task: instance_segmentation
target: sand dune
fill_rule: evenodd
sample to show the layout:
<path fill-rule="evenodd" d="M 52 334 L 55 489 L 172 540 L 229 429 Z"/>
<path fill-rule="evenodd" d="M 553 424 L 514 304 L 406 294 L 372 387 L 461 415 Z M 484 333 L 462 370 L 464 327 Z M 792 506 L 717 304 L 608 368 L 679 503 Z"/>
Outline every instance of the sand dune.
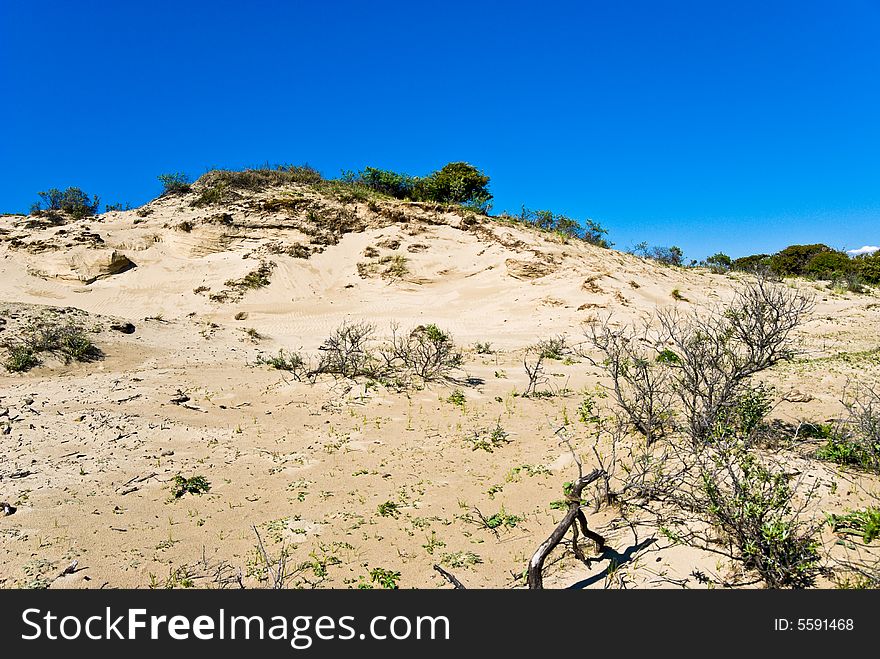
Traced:
<path fill-rule="evenodd" d="M 658 307 L 698 308 L 731 299 L 739 277 L 658 265 L 623 253 L 453 209 L 389 200 L 347 202 L 301 185 L 244 194 L 227 206 L 193 207 L 196 194 L 163 196 L 141 208 L 47 227 L 18 215 L 0 217 L 0 313 L 5 341 L 34 319 L 65 309 L 92 329 L 102 360 L 67 364 L 50 356 L 28 373 L 0 373 L 0 422 L 0 500 L 15 504 L 16 514 L 0 518 L 0 586 L 111 587 L 183 586 L 262 585 L 253 525 L 274 552 L 288 547 L 297 585 L 353 588 L 378 567 L 401 572 L 400 587 L 442 587 L 445 583 L 431 567 L 442 562 L 470 587 L 517 586 L 527 558 L 562 515 L 548 506 L 574 474 L 569 454 L 553 433 L 576 414 L 582 392 L 601 384 L 600 373 L 580 358 L 549 362 L 550 398 L 522 398 L 526 377 L 521 361 L 526 347 L 560 333 L 577 343 L 584 323 L 610 315 L 619 324 L 650 316 Z M 320 381 L 312 386 L 256 362 L 283 349 L 313 351 L 346 319 L 375 323 L 378 336 L 432 322 L 449 331 L 466 351 L 462 382 L 400 393 L 363 382 Z M 797 336 L 806 361 L 777 366 L 765 378 L 781 392 L 799 392 L 773 414 L 786 421 L 824 420 L 840 413 L 839 397 L 848 379 L 878 375 L 878 361 L 837 358 L 876 348 L 880 308 L 874 295 L 839 295 L 803 281 L 790 284 L 815 292 L 818 308 Z M 693 577 L 694 572 L 727 573 L 717 556 L 658 540 L 647 547 L 609 508 L 590 517 L 626 563 L 616 578 L 638 587 L 707 587 Z M 812 472 L 822 491 L 816 514 L 863 506 L 873 482 L 792 454 L 792 467 Z M 608 584 L 607 561 L 589 568 L 561 552 L 548 570 L 547 585 L 601 587 Z M 210 492 L 169 501 L 172 481 L 177 474 L 206 476 Z M 487 516 L 502 509 L 522 519 L 513 527 L 494 533 L 474 523 L 474 507 Z M 510 441 L 492 451 L 474 450 L 469 438 L 501 424 Z M 265 263 L 270 270 L 268 285 L 252 288 L 235 285 Z M 350 232 L 310 219 L 302 204 L 324 217 L 345 215 Z M 591 441 L 583 425 L 570 426 L 587 463 Z M 74 574 L 55 578 L 73 558 L 81 566 Z M 136 325 L 132 335 L 110 329 L 123 321 Z M 456 387 L 465 394 L 463 406 L 447 401 Z M 491 342 L 492 354 L 477 354 L 476 342 Z M 823 541 L 832 548 L 836 537 L 826 531 Z"/>

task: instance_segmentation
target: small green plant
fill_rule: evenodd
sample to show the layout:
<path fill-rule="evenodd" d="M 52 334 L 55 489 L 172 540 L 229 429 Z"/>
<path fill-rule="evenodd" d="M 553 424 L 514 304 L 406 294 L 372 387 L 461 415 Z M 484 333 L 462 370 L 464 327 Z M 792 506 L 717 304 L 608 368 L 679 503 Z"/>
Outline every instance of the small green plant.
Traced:
<path fill-rule="evenodd" d="M 435 550 L 438 548 L 446 546 L 446 543 L 436 537 L 436 533 L 432 531 L 430 536 L 427 540 L 426 544 L 422 545 L 422 546 L 426 551 L 429 555 L 433 555 Z"/>
<path fill-rule="evenodd" d="M 519 482 L 521 479 L 521 475 L 524 474 L 530 477 L 550 475 L 550 471 L 547 467 L 540 465 L 523 464 L 512 468 L 505 474 L 505 482 Z"/>
<path fill-rule="evenodd" d="M 565 336 L 560 335 L 539 341 L 537 345 L 538 353 L 543 358 L 559 360 L 564 359 L 567 349 L 567 344 Z"/>
<path fill-rule="evenodd" d="M 670 365 L 676 365 L 681 363 L 679 356 L 673 351 L 667 348 L 668 349 L 664 349 L 657 354 L 656 361 L 661 364 Z"/>
<path fill-rule="evenodd" d="M 596 410 L 596 404 L 594 396 L 589 393 L 585 393 L 583 398 L 578 408 L 578 417 L 581 422 L 585 424 L 595 424 L 599 422 L 600 418 Z"/>
<path fill-rule="evenodd" d="M 840 465 L 860 467 L 869 470 L 873 467 L 880 449 L 880 445 L 872 451 L 862 443 L 851 438 L 832 436 L 826 443 L 817 450 L 816 457 L 822 460 L 830 461 Z"/>
<path fill-rule="evenodd" d="M 463 392 L 459 389 L 455 389 L 446 400 L 450 403 L 454 405 L 459 407 L 464 408 L 466 403 L 466 398 Z"/>
<path fill-rule="evenodd" d="M 474 344 L 475 351 L 479 354 L 493 354 L 494 351 L 492 350 L 491 343 L 487 342 L 478 342 Z"/>
<path fill-rule="evenodd" d="M 496 425 L 490 429 L 475 431 L 467 440 L 471 445 L 472 451 L 481 450 L 491 453 L 497 448 L 499 448 L 504 444 L 510 443 L 509 434 L 501 425 L 500 418 L 496 421 Z"/>
<path fill-rule="evenodd" d="M 399 513 L 399 505 L 396 503 L 391 501 L 387 501 L 382 503 L 377 507 L 377 511 L 380 516 L 387 517 L 396 517 Z"/>
<path fill-rule="evenodd" d="M 865 543 L 869 543 L 880 537 L 880 507 L 868 507 L 863 510 L 852 511 L 843 515 L 829 515 L 828 519 L 833 531 L 840 534 L 853 535 L 860 535 Z"/>
<path fill-rule="evenodd" d="M 198 495 L 208 492 L 211 487 L 209 481 L 203 476 L 195 476 L 188 478 L 178 474 L 174 478 L 172 482 L 171 494 L 174 499 L 179 499 L 188 493 Z"/>
<path fill-rule="evenodd" d="M 276 369 L 280 370 L 296 372 L 302 370 L 305 366 L 305 362 L 302 356 L 296 352 L 285 352 L 282 348 L 277 356 L 267 356 L 261 355 L 257 357 L 257 364 L 268 365 Z"/>
<path fill-rule="evenodd" d="M 393 571 L 382 568 L 375 568 L 370 571 L 370 577 L 371 583 L 377 584 L 385 589 L 398 589 L 398 582 L 401 576 L 400 572 Z"/>
<path fill-rule="evenodd" d="M 502 507 L 500 511 L 483 520 L 485 524 L 486 528 L 493 530 L 501 528 L 515 528 L 517 524 L 523 520 L 523 518 L 518 516 L 507 513 L 503 507 Z"/>
<path fill-rule="evenodd" d="M 671 295 L 675 300 L 680 301 L 687 301 L 687 299 L 678 288 L 676 288 L 671 291 Z"/>

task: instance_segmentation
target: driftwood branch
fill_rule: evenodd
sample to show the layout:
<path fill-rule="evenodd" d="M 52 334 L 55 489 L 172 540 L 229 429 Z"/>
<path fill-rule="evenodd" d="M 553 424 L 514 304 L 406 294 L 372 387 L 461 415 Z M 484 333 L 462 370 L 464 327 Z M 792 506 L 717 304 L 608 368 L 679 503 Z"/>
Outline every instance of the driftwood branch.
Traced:
<path fill-rule="evenodd" d="M 581 532 L 595 542 L 600 552 L 604 547 L 605 541 L 603 537 L 588 528 L 586 517 L 581 509 L 581 495 L 584 488 L 604 475 L 602 470 L 596 469 L 574 482 L 568 497 L 568 509 L 565 516 L 548 538 L 538 548 L 530 560 L 527 573 L 527 581 L 529 589 L 543 589 L 543 566 L 547 557 L 564 537 L 569 528 L 577 522 L 580 526 Z"/>
<path fill-rule="evenodd" d="M 456 589 L 466 589 L 466 586 L 460 581 L 452 574 L 436 564 L 432 567 L 437 572 Z"/>

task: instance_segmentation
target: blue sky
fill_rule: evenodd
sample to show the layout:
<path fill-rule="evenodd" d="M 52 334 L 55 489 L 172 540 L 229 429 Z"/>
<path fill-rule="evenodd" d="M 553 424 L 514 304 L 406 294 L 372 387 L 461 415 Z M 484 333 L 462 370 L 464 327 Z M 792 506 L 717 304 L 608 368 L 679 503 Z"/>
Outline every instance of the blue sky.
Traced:
<path fill-rule="evenodd" d="M 197 176 L 211 166 L 238 167 L 268 162 L 310 163 L 329 176 L 370 165 L 421 175 L 457 159 L 472 162 L 491 176 L 496 211 L 543 207 L 603 223 L 620 249 L 641 241 L 680 245 L 691 259 L 721 250 L 733 256 L 777 250 L 791 243 L 824 242 L 841 249 L 880 243 L 880 3 L 873 1 L 809 2 L 380 2 L 56 2 L 1 0 L 0 11 L 0 212 L 25 212 L 41 189 L 76 185 L 106 201 L 141 204 L 160 192 L 156 174 L 182 170 Z"/>

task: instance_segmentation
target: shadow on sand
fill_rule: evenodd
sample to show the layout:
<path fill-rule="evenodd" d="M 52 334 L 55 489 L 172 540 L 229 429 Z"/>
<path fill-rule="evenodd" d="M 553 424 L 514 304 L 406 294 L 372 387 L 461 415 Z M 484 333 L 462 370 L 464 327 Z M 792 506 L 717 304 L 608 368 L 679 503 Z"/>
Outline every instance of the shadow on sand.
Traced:
<path fill-rule="evenodd" d="M 601 572 L 573 584 L 567 589 L 583 589 L 605 579 L 609 574 L 609 570 L 616 569 L 620 566 L 632 561 L 637 553 L 656 542 L 656 538 L 647 538 L 641 542 L 631 546 L 626 549 L 621 553 L 607 546 L 599 557 L 593 558 L 591 562 L 596 562 L 605 560 L 609 561 L 605 569 Z"/>

